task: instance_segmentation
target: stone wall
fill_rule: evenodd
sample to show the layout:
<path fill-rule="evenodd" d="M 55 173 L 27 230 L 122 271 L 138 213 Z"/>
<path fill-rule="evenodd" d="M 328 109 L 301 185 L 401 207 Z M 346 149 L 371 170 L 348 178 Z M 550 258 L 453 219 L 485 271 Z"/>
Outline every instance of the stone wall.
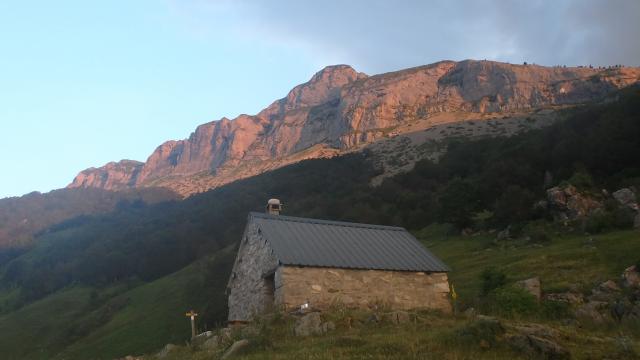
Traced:
<path fill-rule="evenodd" d="M 446 273 L 435 273 L 392 271 L 343 269 L 310 267 L 281 266 L 278 270 L 276 297 L 276 304 L 287 309 L 295 308 L 308 301 L 312 307 L 323 309 L 334 303 L 341 303 L 347 306 L 360 307 L 371 307 L 379 304 L 383 304 L 395 309 L 404 309 L 427 308 L 436 309 L 446 312 L 451 312 L 451 305 L 449 299 L 449 290 L 448 277 Z"/>
<path fill-rule="evenodd" d="M 278 262 L 268 244 L 255 224 L 250 224 L 247 228 L 236 259 L 228 287 L 229 321 L 250 321 L 253 315 L 263 312 L 273 305 L 273 289 L 269 290 L 265 276 L 276 269 Z M 275 284 L 281 283 L 280 272 L 275 272 Z"/>

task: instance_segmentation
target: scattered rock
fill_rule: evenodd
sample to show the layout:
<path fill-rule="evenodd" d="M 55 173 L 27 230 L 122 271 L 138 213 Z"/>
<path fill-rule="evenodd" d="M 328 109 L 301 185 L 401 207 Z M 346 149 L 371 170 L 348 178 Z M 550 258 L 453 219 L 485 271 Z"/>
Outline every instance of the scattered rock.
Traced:
<path fill-rule="evenodd" d="M 468 318 L 472 318 L 476 317 L 477 313 L 475 309 L 476 308 L 471 307 L 467 309 L 463 312 L 463 315 Z"/>
<path fill-rule="evenodd" d="M 220 336 L 212 336 L 212 337 L 206 340 L 200 347 L 204 350 L 213 350 L 217 349 L 220 345 L 221 344 L 221 340 Z"/>
<path fill-rule="evenodd" d="M 243 339 L 235 342 L 234 342 L 224 354 L 221 359 L 227 359 L 239 353 L 242 349 L 246 348 L 249 344 L 249 340 Z"/>
<path fill-rule="evenodd" d="M 585 218 L 603 207 L 601 203 L 589 196 L 581 193 L 572 185 L 569 185 L 564 187 L 554 187 L 547 190 L 547 199 L 549 207 L 553 215 L 555 221 L 562 221 L 580 219 Z"/>
<path fill-rule="evenodd" d="M 507 240 L 510 238 L 510 227 L 507 227 L 507 228 L 503 230 L 498 233 L 496 238 L 498 241 Z"/>
<path fill-rule="evenodd" d="M 539 301 L 541 298 L 541 285 L 539 277 L 535 277 L 516 282 L 516 286 L 517 286 L 525 290 L 531 294 Z"/>
<path fill-rule="evenodd" d="M 294 329 L 294 334 L 297 336 L 302 336 L 319 335 L 335 329 L 335 324 L 332 322 L 327 322 L 323 323 L 319 312 L 314 312 L 305 315 L 299 318 L 296 323 Z"/>
<path fill-rule="evenodd" d="M 584 297 L 581 293 L 567 292 L 562 293 L 553 293 L 545 295 L 545 299 L 552 301 L 566 302 L 571 305 L 579 305 L 584 303 Z"/>
<path fill-rule="evenodd" d="M 622 280 L 623 286 L 631 288 L 640 288 L 640 273 L 635 265 L 634 265 L 625 269 L 622 275 Z"/>
<path fill-rule="evenodd" d="M 611 280 L 607 280 L 599 285 L 598 288 L 600 291 L 607 292 L 616 292 L 621 291 L 619 287 L 615 282 Z"/>
<path fill-rule="evenodd" d="M 569 351 L 557 343 L 549 339 L 548 339 L 534 335 L 528 335 L 519 334 L 506 337 L 510 346 L 516 351 L 529 356 L 536 355 L 539 357 L 546 359 L 555 359 L 559 360 L 564 359 L 570 359 L 571 356 Z"/>
<path fill-rule="evenodd" d="M 575 316 L 580 320 L 592 322 L 598 324 L 602 324 L 608 320 L 607 316 L 603 315 L 603 311 L 608 308 L 608 303 L 601 301 L 589 301 L 589 302 L 579 307 L 575 312 Z"/>
<path fill-rule="evenodd" d="M 616 201 L 621 205 L 637 212 L 639 209 L 638 205 L 636 201 L 636 195 L 630 188 L 624 188 L 616 191 L 612 194 Z"/>
<path fill-rule="evenodd" d="M 169 353 L 176 349 L 176 345 L 170 344 L 171 343 L 167 344 L 166 344 L 164 348 L 161 351 L 156 354 L 156 357 L 160 359 L 164 358 L 169 355 Z"/>

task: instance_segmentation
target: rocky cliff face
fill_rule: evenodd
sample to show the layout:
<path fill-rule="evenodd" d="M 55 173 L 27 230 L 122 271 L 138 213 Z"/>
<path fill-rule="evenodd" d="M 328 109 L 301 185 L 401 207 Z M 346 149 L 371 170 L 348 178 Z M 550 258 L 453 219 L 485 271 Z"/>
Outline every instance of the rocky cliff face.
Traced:
<path fill-rule="evenodd" d="M 123 160 L 118 162 L 111 162 L 99 168 L 89 168 L 79 173 L 68 187 L 71 188 L 100 188 L 110 190 L 118 190 L 133 187 L 144 163 L 130 160 Z"/>
<path fill-rule="evenodd" d="M 610 92 L 640 81 L 640 68 L 615 68 L 605 69 L 548 67 L 468 60 L 460 62 L 444 61 L 429 65 L 373 76 L 367 76 L 346 65 L 330 66 L 315 74 L 311 80 L 292 89 L 285 98 L 278 100 L 255 116 L 243 115 L 231 120 L 225 118 L 199 126 L 188 139 L 167 142 L 158 147 L 143 165 L 133 164 L 111 163 L 103 168 L 84 170 L 69 187 L 97 187 L 112 189 L 135 186 L 161 185 L 171 187 L 171 183 L 196 176 L 223 177 L 229 181 L 234 180 L 233 169 L 292 157 L 316 147 L 345 150 L 383 138 L 407 124 L 447 112 L 494 113 L 524 112 L 551 106 L 577 104 L 596 100 Z"/>

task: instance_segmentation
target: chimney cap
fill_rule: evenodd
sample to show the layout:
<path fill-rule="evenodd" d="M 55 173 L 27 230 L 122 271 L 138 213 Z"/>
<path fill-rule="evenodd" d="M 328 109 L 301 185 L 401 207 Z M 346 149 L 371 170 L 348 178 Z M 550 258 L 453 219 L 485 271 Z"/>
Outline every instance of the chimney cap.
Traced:
<path fill-rule="evenodd" d="M 266 208 L 266 212 L 269 214 L 275 215 L 279 215 L 279 214 L 282 209 L 283 205 L 280 201 L 281 200 L 277 199 L 271 198 L 273 199 L 269 199 Z"/>

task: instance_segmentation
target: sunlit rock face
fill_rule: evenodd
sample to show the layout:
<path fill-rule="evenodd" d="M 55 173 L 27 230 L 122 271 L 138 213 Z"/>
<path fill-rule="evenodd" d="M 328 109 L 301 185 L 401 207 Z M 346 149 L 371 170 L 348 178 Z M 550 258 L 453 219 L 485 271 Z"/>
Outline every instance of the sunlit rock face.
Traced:
<path fill-rule="evenodd" d="M 460 62 L 444 61 L 419 67 L 372 76 L 358 72 L 348 65 L 329 66 L 316 73 L 309 81 L 292 89 L 286 97 L 276 101 L 256 115 L 241 115 L 231 120 L 225 118 L 199 126 L 188 139 L 167 142 L 159 146 L 144 163 L 111 163 L 101 168 L 84 170 L 69 187 L 98 187 L 108 189 L 153 185 L 170 186 L 172 179 L 185 179 L 195 175 L 226 176 L 224 182 L 234 181 L 234 175 L 229 175 L 229 169 L 288 157 L 320 145 L 324 148 L 343 150 L 376 141 L 396 127 L 443 112 L 465 112 L 486 113 L 528 111 L 550 106 L 586 103 L 600 98 L 613 91 L 638 82 L 640 78 L 640 68 L 545 67 L 534 65 L 517 65 L 488 61 L 465 60 Z M 246 170 L 242 176 L 254 174 Z"/>

